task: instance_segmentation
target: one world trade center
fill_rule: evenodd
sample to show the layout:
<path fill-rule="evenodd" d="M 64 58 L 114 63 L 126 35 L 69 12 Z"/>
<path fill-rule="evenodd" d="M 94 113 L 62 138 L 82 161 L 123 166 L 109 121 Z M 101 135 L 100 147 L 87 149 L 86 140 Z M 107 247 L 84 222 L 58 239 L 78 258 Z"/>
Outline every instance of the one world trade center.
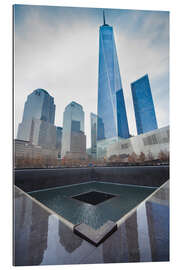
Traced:
<path fill-rule="evenodd" d="M 125 138 L 129 138 L 129 131 L 126 111 L 122 86 L 117 55 L 115 42 L 114 38 L 113 27 L 106 24 L 104 12 L 103 10 L 103 18 L 104 22 L 102 26 L 100 26 L 99 33 L 99 63 L 98 86 L 98 107 L 97 136 L 97 141 L 117 137 Z"/>

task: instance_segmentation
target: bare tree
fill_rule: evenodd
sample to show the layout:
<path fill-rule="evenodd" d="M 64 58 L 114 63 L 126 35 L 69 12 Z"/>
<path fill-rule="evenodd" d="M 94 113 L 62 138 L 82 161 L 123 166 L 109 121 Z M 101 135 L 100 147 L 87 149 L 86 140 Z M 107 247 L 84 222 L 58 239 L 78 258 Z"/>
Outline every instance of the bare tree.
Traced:
<path fill-rule="evenodd" d="M 162 161 L 168 161 L 169 159 L 169 153 L 164 151 L 160 151 L 158 155 L 158 158 Z"/>
<path fill-rule="evenodd" d="M 138 158 L 135 152 L 132 153 L 132 154 L 128 156 L 128 162 L 130 163 L 134 163 L 138 161 Z"/>
<path fill-rule="evenodd" d="M 144 153 L 142 152 L 141 152 L 138 158 L 139 162 L 143 163 L 145 161 L 146 157 Z"/>
<path fill-rule="evenodd" d="M 118 158 L 118 156 L 117 155 L 113 155 L 109 157 L 109 161 L 114 162 L 116 162 Z"/>

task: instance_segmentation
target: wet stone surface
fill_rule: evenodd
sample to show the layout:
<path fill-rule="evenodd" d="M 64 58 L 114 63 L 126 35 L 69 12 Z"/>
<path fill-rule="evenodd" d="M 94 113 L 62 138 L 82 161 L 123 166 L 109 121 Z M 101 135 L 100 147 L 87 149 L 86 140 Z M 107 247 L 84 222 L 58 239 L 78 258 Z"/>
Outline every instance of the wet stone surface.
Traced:
<path fill-rule="evenodd" d="M 78 235 L 82 237 L 84 239 L 88 241 L 94 245 L 97 246 L 110 236 L 111 234 L 117 230 L 117 224 L 111 221 L 107 221 L 103 226 L 96 230 L 83 223 L 74 227 L 74 232 Z"/>

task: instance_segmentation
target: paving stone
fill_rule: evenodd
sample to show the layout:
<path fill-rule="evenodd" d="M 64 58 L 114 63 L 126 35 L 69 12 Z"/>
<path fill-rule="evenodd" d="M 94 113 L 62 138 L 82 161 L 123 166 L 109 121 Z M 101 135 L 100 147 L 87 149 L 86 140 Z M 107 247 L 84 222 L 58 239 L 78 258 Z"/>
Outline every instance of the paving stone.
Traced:
<path fill-rule="evenodd" d="M 110 236 L 113 232 L 117 230 L 117 224 L 109 220 L 103 226 L 96 230 L 84 223 L 79 224 L 74 226 L 74 233 L 75 233 L 80 236 L 84 239 L 90 242 L 94 245 L 97 246 Z"/>

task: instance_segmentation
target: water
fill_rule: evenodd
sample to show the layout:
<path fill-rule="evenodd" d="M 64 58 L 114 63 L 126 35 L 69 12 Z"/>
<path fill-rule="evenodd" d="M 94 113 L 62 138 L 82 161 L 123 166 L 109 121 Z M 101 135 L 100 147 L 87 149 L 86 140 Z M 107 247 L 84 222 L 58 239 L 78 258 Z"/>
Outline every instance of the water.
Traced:
<path fill-rule="evenodd" d="M 45 190 L 30 192 L 29 194 L 51 209 L 55 212 L 74 224 L 85 223 L 94 228 L 97 229 L 109 220 L 116 222 L 133 208 L 137 205 L 153 192 L 156 188 L 143 187 L 139 186 L 127 185 L 123 185 L 110 183 L 96 182 L 88 182 L 90 183 L 67 186 Z M 83 202 L 73 198 L 72 197 L 76 196 L 82 193 L 87 193 L 94 191 L 101 192 L 113 195 L 115 196 L 95 205 Z"/>

